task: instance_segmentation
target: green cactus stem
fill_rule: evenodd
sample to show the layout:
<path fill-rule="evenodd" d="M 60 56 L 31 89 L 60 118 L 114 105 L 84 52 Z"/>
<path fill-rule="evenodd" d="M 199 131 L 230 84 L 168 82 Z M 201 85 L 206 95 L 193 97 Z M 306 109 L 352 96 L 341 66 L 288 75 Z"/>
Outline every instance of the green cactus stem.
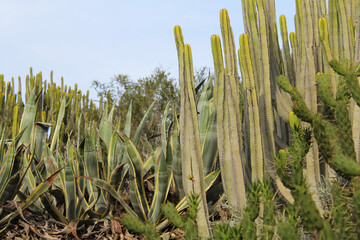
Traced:
<path fill-rule="evenodd" d="M 177 48 L 179 65 L 179 77 L 181 98 L 180 111 L 180 139 L 183 174 L 182 178 L 185 191 L 188 195 L 193 192 L 200 195 L 200 199 L 199 210 L 197 214 L 197 224 L 200 237 L 210 237 L 210 232 L 208 224 L 208 208 L 206 199 L 204 177 L 203 163 L 198 122 L 197 111 L 195 101 L 195 92 L 193 69 L 191 49 L 190 45 L 184 45 L 184 42 L 180 26 L 175 26 L 174 30 L 175 40 Z"/>

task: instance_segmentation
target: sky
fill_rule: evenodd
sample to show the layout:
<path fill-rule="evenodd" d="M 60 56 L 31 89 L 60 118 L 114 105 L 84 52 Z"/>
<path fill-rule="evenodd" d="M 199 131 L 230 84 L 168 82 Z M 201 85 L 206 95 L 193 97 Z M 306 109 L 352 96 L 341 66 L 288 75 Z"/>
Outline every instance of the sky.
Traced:
<path fill-rule="evenodd" d="M 139 0 L 63 0 L 59 1 L 37 0 L 0 0 L 0 74 L 4 74 L 5 80 L 9 82 L 13 76 L 16 81 L 19 75 L 23 84 L 31 66 L 34 73 L 42 72 L 43 78 L 49 80 L 50 70 L 54 70 L 54 81 L 59 84 L 62 75 L 65 84 L 73 87 L 76 82 L 83 93 L 90 89 L 90 95 L 93 99 L 97 98 L 96 91 L 91 86 L 92 81 L 96 80 L 104 83 L 108 82 L 117 74 L 127 74 L 134 80 L 150 75 L 156 67 L 161 67 L 170 73 L 173 78 L 178 78 L 178 68 L 177 55 L 173 31 L 175 25 L 181 25 L 185 43 L 191 44 L 194 68 L 199 69 L 205 66 L 213 69 L 210 39 L 212 34 L 221 35 L 219 15 L 221 8 L 228 10 L 237 48 L 239 48 L 238 37 L 244 32 L 241 1 L 229 0 L 155 0 L 151 1 Z M 287 19 L 289 32 L 294 30 L 295 1 L 283 0 L 275 0 L 277 15 L 277 21 L 282 13 Z"/>

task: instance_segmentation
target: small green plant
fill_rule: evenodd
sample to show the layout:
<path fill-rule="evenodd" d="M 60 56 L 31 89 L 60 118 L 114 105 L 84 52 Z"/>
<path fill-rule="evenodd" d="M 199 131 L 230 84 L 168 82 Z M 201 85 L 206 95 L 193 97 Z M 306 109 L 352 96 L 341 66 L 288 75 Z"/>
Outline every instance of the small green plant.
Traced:
<path fill-rule="evenodd" d="M 253 240 L 251 239 L 256 239 L 257 226 L 255 222 L 256 218 L 259 216 L 260 210 L 260 205 L 261 197 L 260 199 L 261 184 L 257 182 L 248 185 L 248 205 L 244 210 L 244 214 L 243 219 L 241 223 L 242 227 L 242 236 L 246 239 Z"/>
<path fill-rule="evenodd" d="M 275 224 L 275 207 L 273 199 L 274 197 L 274 193 L 271 184 L 271 180 L 269 179 L 265 179 L 261 185 L 261 190 L 262 202 L 264 207 L 263 222 L 263 229 L 262 236 L 263 234 L 263 239 L 272 239 L 274 234 Z"/>
<path fill-rule="evenodd" d="M 156 240 L 160 239 L 160 236 L 158 232 L 157 232 L 153 223 L 149 222 L 144 223 L 138 218 L 132 215 L 127 214 L 121 221 L 121 224 L 125 225 L 128 229 L 137 233 L 144 234 L 150 240 Z"/>
<path fill-rule="evenodd" d="M 331 213 L 333 225 L 334 225 L 334 231 L 339 239 L 345 239 L 343 240 L 352 239 L 356 239 L 356 226 L 352 222 L 352 214 L 348 214 L 352 212 L 352 208 L 351 206 L 353 202 L 351 197 L 348 196 L 350 192 L 348 188 L 344 188 L 340 186 L 336 181 L 332 185 L 332 195 L 333 197 Z"/>
<path fill-rule="evenodd" d="M 295 240 L 299 239 L 299 213 L 297 209 L 296 209 L 294 205 L 290 205 L 285 207 L 285 209 L 284 220 L 283 220 L 278 223 L 277 230 L 278 234 L 282 240 Z"/>
<path fill-rule="evenodd" d="M 173 204 L 169 203 L 164 204 L 162 207 L 163 213 L 168 220 L 175 226 L 179 228 L 183 228 L 185 231 L 185 239 L 192 240 L 200 239 L 199 238 L 198 231 L 196 221 L 198 211 L 199 201 L 199 195 L 193 193 L 189 195 L 188 196 L 188 202 L 189 206 L 188 210 L 187 215 L 180 215 Z"/>
<path fill-rule="evenodd" d="M 213 236 L 215 240 L 224 240 L 241 239 L 242 234 L 242 228 L 241 224 L 231 225 L 231 223 L 229 222 L 219 222 L 214 225 L 213 232 Z"/>
<path fill-rule="evenodd" d="M 303 225 L 309 231 L 316 232 L 316 236 L 320 239 L 335 239 L 335 236 L 331 229 L 329 222 L 322 218 L 317 208 L 310 192 L 305 178 L 303 174 L 303 171 L 306 155 L 310 148 L 311 130 L 308 128 L 302 128 L 300 119 L 292 112 L 289 115 L 289 119 L 291 130 L 293 134 L 293 146 L 288 149 L 289 157 L 285 150 L 280 150 L 275 162 L 278 176 L 280 177 L 285 186 L 287 186 L 291 191 L 295 200 L 294 206 L 299 211 Z M 287 226 L 283 224 L 281 227 Z M 284 234 L 286 233 L 282 232 L 280 233 Z"/>

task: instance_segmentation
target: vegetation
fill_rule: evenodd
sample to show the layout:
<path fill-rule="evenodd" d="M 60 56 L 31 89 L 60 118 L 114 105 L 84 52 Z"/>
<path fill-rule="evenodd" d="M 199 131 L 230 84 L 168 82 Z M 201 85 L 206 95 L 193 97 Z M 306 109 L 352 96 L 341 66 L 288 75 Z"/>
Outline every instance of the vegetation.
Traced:
<path fill-rule="evenodd" d="M 169 77 L 170 73 L 160 68 L 156 68 L 152 74 L 148 77 L 139 79 L 135 82 L 131 80 L 129 76 L 120 74 L 115 76 L 109 83 L 102 83 L 98 81 L 93 81 L 92 85 L 98 93 L 98 97 L 104 96 L 111 106 L 113 103 L 118 105 L 117 112 L 115 113 L 115 117 L 125 117 L 130 106 L 135 110 L 132 113 L 131 123 L 134 130 L 138 126 L 142 119 L 144 114 L 150 105 L 155 101 L 156 102 L 150 115 L 144 130 L 144 135 L 150 138 L 160 133 L 160 124 L 162 117 L 162 115 L 168 102 L 171 102 L 171 109 L 173 108 L 177 109 L 179 101 L 179 91 L 175 79 Z"/>
<path fill-rule="evenodd" d="M 31 70 L 26 79 L 26 89 L 15 91 L 13 81 L 7 83 L 0 76 L 0 167 L 0 233 L 3 237 L 10 232 L 13 226 L 24 226 L 40 238 L 54 238 L 52 231 L 41 233 L 27 216 L 48 216 L 46 227 L 53 221 L 62 226 L 63 230 L 77 239 L 91 237 L 88 232 L 100 222 L 104 228 L 111 222 L 113 238 L 134 233 L 143 234 L 149 239 L 184 237 L 188 239 L 302 239 L 306 236 L 312 239 L 360 239 L 360 166 L 359 162 L 360 62 L 359 6 L 352 1 L 330 0 L 327 6 L 324 1 L 296 1 L 296 32 L 288 35 L 285 16 L 280 16 L 280 28 L 284 48 L 280 50 L 276 26 L 274 1 L 242 1 L 245 31 L 240 37 L 240 49 L 236 51 L 229 16 L 225 9 L 220 11 L 221 36 L 213 35 L 211 39 L 215 73 L 203 81 L 204 71 L 200 71 L 196 80 L 193 68 L 191 46 L 185 43 L 180 26 L 175 26 L 174 33 L 179 63 L 179 90 L 166 72 L 158 68 L 150 77 L 132 83 L 126 75 L 118 75 L 110 85 L 94 82 L 94 86 L 100 94 L 100 103 L 96 104 L 78 89 L 54 83 L 51 74 L 49 83 L 40 73 L 34 76 Z M 241 83 L 237 67 L 238 63 L 240 67 Z"/>

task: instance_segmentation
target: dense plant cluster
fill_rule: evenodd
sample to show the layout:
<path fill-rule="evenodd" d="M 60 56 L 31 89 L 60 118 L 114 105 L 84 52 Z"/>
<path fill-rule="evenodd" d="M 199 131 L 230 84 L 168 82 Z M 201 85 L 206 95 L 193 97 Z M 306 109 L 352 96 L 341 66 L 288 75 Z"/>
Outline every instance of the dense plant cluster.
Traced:
<path fill-rule="evenodd" d="M 285 16 L 280 16 L 280 26 L 283 49 L 280 50 L 276 24 L 274 1 L 242 0 L 245 32 L 239 37 L 240 49 L 236 50 L 229 16 L 225 9 L 220 11 L 221 37 L 214 34 L 211 38 L 215 74 L 203 80 L 195 80 L 190 44 L 185 44 L 180 26 L 175 26 L 174 32 L 179 64 L 179 93 L 167 74 L 160 70 L 150 77 L 140 81 L 140 85 L 128 82 L 126 76 L 120 75 L 115 79 L 120 85 L 120 101 L 108 91 L 109 86 L 99 83 L 94 83 L 102 96 L 98 104 L 89 99 L 89 92 L 83 94 L 77 87 L 57 86 L 50 75 L 50 82 L 44 81 L 41 73 L 34 76 L 31 69 L 26 79 L 26 89 L 15 91 L 14 81 L 6 83 L 0 75 L 0 219 L 1 233 L 6 232 L 10 223 L 23 216 L 25 210 L 40 214 L 45 212 L 57 222 L 69 227 L 74 237 L 78 239 L 77 228 L 108 219 L 118 219 L 114 212 L 121 212 L 119 223 L 134 233 L 143 234 L 149 239 L 173 238 L 175 229 L 182 229 L 184 239 L 301 239 L 305 236 L 316 239 L 360 239 L 360 121 L 360 58 L 360 6 L 353 1 L 296 1 L 295 33 L 287 33 Z M 4 207 L 14 199 L 17 203 L 12 212 Z M 179 107 L 171 96 L 179 99 Z M 149 135 L 157 140 L 149 143 Z M 324 185 L 329 186 L 324 197 Z M 131 100 L 130 94 L 140 97 Z"/>

